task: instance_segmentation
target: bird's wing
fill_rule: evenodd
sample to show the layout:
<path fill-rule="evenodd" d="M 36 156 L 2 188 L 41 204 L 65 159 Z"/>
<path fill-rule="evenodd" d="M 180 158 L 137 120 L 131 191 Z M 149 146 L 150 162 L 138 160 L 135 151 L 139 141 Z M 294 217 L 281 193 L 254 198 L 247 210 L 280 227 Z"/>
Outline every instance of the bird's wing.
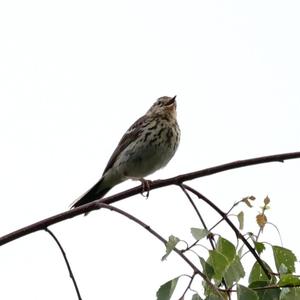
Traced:
<path fill-rule="evenodd" d="M 127 146 L 133 142 L 139 137 L 143 130 L 143 125 L 146 117 L 145 115 L 140 118 L 134 123 L 132 125 L 126 132 L 121 139 L 118 145 L 111 156 L 108 162 L 106 167 L 103 172 L 103 175 L 112 167 L 120 154 Z"/>

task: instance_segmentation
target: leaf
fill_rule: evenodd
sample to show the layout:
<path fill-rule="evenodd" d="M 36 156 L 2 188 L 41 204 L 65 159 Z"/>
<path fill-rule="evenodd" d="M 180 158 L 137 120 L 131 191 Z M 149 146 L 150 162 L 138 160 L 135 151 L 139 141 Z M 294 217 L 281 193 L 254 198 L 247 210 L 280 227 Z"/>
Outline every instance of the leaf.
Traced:
<path fill-rule="evenodd" d="M 280 299 L 281 300 L 296 300 L 300 299 L 300 288 L 284 288 L 281 290 Z"/>
<path fill-rule="evenodd" d="M 278 288 L 274 288 L 270 289 L 266 288 L 267 289 L 263 289 L 257 290 L 255 291 L 259 299 L 260 300 L 279 300 L 280 293 L 280 289 Z M 265 281 L 257 281 L 249 285 L 249 288 L 253 288 L 251 289 L 265 287 L 269 286 L 269 282 Z"/>
<path fill-rule="evenodd" d="M 250 202 L 248 198 L 245 198 L 241 200 L 249 207 L 252 208 L 252 204 Z"/>
<path fill-rule="evenodd" d="M 288 271 L 287 267 L 283 264 L 281 264 L 278 271 L 280 274 L 284 274 L 288 273 Z"/>
<path fill-rule="evenodd" d="M 280 281 L 278 283 L 279 286 L 283 287 L 287 285 L 300 285 L 300 278 L 291 274 L 282 274 L 280 277 Z"/>
<path fill-rule="evenodd" d="M 165 243 L 166 249 L 166 254 L 162 257 L 162 261 L 166 259 L 167 257 L 176 246 L 177 244 L 180 240 L 180 239 L 172 235 L 170 235 L 168 240 L 166 244 Z"/>
<path fill-rule="evenodd" d="M 229 262 L 226 256 L 223 255 L 223 254 L 216 250 L 210 250 L 209 252 L 209 256 L 207 262 L 210 266 L 211 265 L 214 271 L 213 278 L 219 281 L 221 281 L 223 277 L 223 275 L 226 269 L 229 264 Z"/>
<path fill-rule="evenodd" d="M 244 213 L 242 210 L 237 216 L 239 223 L 239 229 L 242 230 L 243 230 L 244 226 Z"/>
<path fill-rule="evenodd" d="M 257 224 L 258 224 L 261 229 L 263 229 L 265 225 L 267 222 L 267 216 L 266 218 L 265 214 L 258 214 L 256 217 Z"/>
<path fill-rule="evenodd" d="M 256 198 L 255 197 L 251 195 L 251 196 L 244 197 L 241 201 L 245 203 L 247 206 L 251 208 L 252 206 L 252 205 L 249 200 L 254 201 Z"/>
<path fill-rule="evenodd" d="M 233 283 L 237 282 L 242 278 L 245 276 L 245 272 L 240 260 L 240 258 L 236 255 L 234 259 L 230 264 L 225 272 L 224 277 L 227 286 L 232 286 L 233 284 Z"/>
<path fill-rule="evenodd" d="M 256 292 L 244 286 L 238 284 L 237 287 L 237 296 L 238 300 L 259 300 L 258 296 L 257 296 Z"/>
<path fill-rule="evenodd" d="M 240 261 L 240 258 L 236 255 L 234 259 L 230 264 L 226 270 L 224 276 L 225 281 L 228 287 L 233 285 L 233 283 L 237 282 L 246 275 L 245 274 L 245 273 L 242 265 Z"/>
<path fill-rule="evenodd" d="M 204 229 L 196 228 L 191 228 L 191 232 L 193 236 L 196 240 L 200 240 L 205 237 L 206 237 L 209 232 L 207 231 L 209 230 L 202 228 Z"/>
<path fill-rule="evenodd" d="M 264 200 L 265 207 L 266 206 L 270 203 L 270 199 L 267 195 Z"/>
<path fill-rule="evenodd" d="M 176 287 L 179 277 L 177 277 L 167 282 L 160 287 L 156 294 L 157 298 L 157 300 L 167 300 L 171 299 L 171 297 Z"/>
<path fill-rule="evenodd" d="M 200 262 L 202 266 L 202 272 L 210 279 L 212 278 L 214 274 L 214 270 L 212 266 L 201 257 L 199 255 Z"/>
<path fill-rule="evenodd" d="M 291 250 L 278 246 L 272 246 L 275 263 L 278 273 L 281 269 L 282 271 L 282 263 L 287 269 L 287 273 L 291 273 L 295 272 L 295 262 L 297 259 L 296 257 Z"/>
<path fill-rule="evenodd" d="M 263 243 L 259 242 L 254 242 L 255 248 L 259 255 L 260 254 L 265 250 L 265 245 Z"/>
<path fill-rule="evenodd" d="M 233 281 L 244 273 L 241 271 L 241 267 L 238 263 L 240 258 L 237 257 L 235 262 L 233 262 L 236 256 L 236 250 L 233 244 L 227 240 L 221 237 L 219 237 L 215 250 L 209 250 L 209 256 L 207 260 L 207 264 L 211 266 L 213 270 L 213 274 L 211 271 L 210 276 L 218 281 L 221 281 L 227 269 L 232 265 L 233 270 L 236 266 L 236 274 L 232 274 L 232 276 L 228 275 L 228 281 Z M 203 268 L 203 263 L 202 266 Z"/>
<path fill-rule="evenodd" d="M 228 298 L 228 296 L 226 292 L 218 290 L 216 290 L 217 286 L 216 285 L 214 289 L 213 287 L 208 284 L 207 283 L 206 281 L 202 281 L 202 284 L 204 288 L 204 293 L 206 296 L 205 300 L 227 300 Z"/>
<path fill-rule="evenodd" d="M 192 300 L 202 300 L 202 299 L 197 293 L 192 296 Z"/>
<path fill-rule="evenodd" d="M 225 239 L 221 237 L 219 237 L 216 247 L 217 252 L 218 251 L 225 256 L 226 256 L 229 261 L 232 261 L 234 258 L 236 254 L 236 250 L 234 245 L 232 243 Z"/>
<path fill-rule="evenodd" d="M 220 296 L 214 295 L 209 295 L 209 297 L 208 295 L 206 299 L 205 297 L 205 300 L 223 300 L 227 298 L 225 298 Z"/>
<path fill-rule="evenodd" d="M 262 282 L 275 283 L 276 281 L 276 277 L 274 276 L 271 277 L 271 280 L 269 280 L 269 279 L 260 265 L 260 264 L 256 261 L 253 266 L 250 273 L 248 281 L 249 285 L 251 285 L 255 282 Z M 264 264 L 267 269 L 267 270 L 271 271 L 271 269 L 267 263 L 263 261 Z"/>
<path fill-rule="evenodd" d="M 248 287 L 252 289 L 254 288 L 261 287 L 265 287 L 269 285 L 269 281 L 255 281 L 251 283 L 251 285 L 250 283 Z"/>

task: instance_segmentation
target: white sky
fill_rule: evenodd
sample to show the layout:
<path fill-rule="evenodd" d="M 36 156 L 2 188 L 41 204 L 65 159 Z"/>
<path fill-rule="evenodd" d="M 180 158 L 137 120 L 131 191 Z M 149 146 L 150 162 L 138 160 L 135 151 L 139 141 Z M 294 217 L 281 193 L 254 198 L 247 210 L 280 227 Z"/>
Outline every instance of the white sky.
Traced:
<path fill-rule="evenodd" d="M 5 234 L 13 230 L 68 209 L 69 204 L 98 180 L 111 153 L 125 130 L 159 97 L 165 95 L 178 95 L 178 118 L 182 133 L 181 146 L 169 166 L 149 177 L 153 179 L 164 178 L 235 160 L 299 150 L 300 72 L 300 17 L 300 5 L 298 1 L 133 1 L 61 1 L 0 1 L 0 135 L 1 139 L 0 172 L 1 187 L 0 234 Z M 155 299 L 156 290 L 166 281 L 191 270 L 173 253 L 166 262 L 159 261 L 164 252 L 164 246 L 145 231 L 125 218 L 107 211 L 98 211 L 85 218 L 79 217 L 51 227 L 65 247 L 84 299 Z M 258 232 L 253 220 L 263 199 L 267 194 L 271 199 L 271 210 L 267 212 L 269 221 L 277 225 L 282 235 L 284 246 L 291 249 L 300 257 L 300 249 L 298 235 L 300 189 L 299 185 L 300 159 L 281 164 L 276 163 L 232 171 L 189 182 L 224 210 L 243 197 L 252 194 L 258 198 L 257 207 L 250 210 L 242 206 L 248 219 L 246 231 Z M 0 299 L 76 299 L 76 295 L 57 247 L 46 233 L 39 232 L 0 247 Z M 153 192 L 147 201 L 139 195 L 116 204 L 143 220 L 167 238 L 171 234 L 192 242 L 190 227 L 200 227 L 198 219 L 182 193 L 175 186 Z M 280 241 L 274 227 L 267 227 L 262 239 L 279 245 Z M 216 221 L 215 214 L 199 205 L 209 226 Z M 232 239 L 227 226 L 223 224 L 215 230 Z M 127 182 L 113 189 L 112 193 L 134 186 L 134 182 Z M 178 299 L 183 291 L 179 289 L 173 299 Z"/>

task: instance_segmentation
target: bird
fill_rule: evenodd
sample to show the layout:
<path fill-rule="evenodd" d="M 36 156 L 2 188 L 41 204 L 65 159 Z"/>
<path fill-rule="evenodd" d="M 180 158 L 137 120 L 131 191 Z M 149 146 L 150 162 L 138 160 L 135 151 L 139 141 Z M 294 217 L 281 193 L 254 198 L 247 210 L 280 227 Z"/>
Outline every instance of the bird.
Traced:
<path fill-rule="evenodd" d="M 176 97 L 163 96 L 157 99 L 147 112 L 130 126 L 121 139 L 111 156 L 104 170 L 101 178 L 95 185 L 79 198 L 71 205 L 71 209 L 102 198 L 108 191 L 118 184 L 128 179 L 139 180 L 143 183 L 145 177 L 166 166 L 174 155 L 178 147 L 180 140 L 180 129 L 177 122 L 176 107 L 177 109 Z"/>

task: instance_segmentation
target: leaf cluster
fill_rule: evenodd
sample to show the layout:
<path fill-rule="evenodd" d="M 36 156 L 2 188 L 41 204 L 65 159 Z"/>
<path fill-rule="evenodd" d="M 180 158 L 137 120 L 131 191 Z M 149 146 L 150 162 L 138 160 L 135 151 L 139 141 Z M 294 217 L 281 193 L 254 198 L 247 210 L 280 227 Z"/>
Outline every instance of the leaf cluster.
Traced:
<path fill-rule="evenodd" d="M 249 253 L 243 251 L 243 245 L 239 247 L 239 243 L 235 244 L 219 234 L 215 234 L 206 228 L 191 228 L 191 234 L 195 241 L 190 247 L 185 241 L 183 242 L 188 246 L 181 252 L 192 251 L 198 256 L 198 263 L 201 270 L 200 277 L 203 273 L 201 288 L 200 286 L 192 283 L 196 274 L 190 277 L 190 282 L 188 287 L 179 300 L 187 299 L 196 300 L 218 300 L 231 299 L 231 294 L 236 293 L 237 300 L 295 300 L 300 299 L 300 278 L 295 273 L 295 264 L 297 259 L 292 251 L 282 246 L 274 245 L 264 242 L 259 241 L 259 235 L 267 223 L 266 211 L 269 207 L 270 199 L 266 197 L 256 220 L 259 228 L 259 233 L 255 236 L 249 232 L 248 235 L 256 252 L 261 256 L 266 249 L 266 245 L 272 251 L 273 257 L 268 256 L 268 262 L 261 259 L 261 262 L 255 261 L 250 269 L 246 270 L 246 262 L 243 258 Z M 182 275 L 170 280 L 161 286 L 157 293 L 157 300 L 170 300 Z M 196 249 L 204 239 L 213 239 L 217 236 L 218 237 L 214 245 L 213 249 L 207 249 L 207 256 L 199 255 Z M 173 235 L 171 235 L 166 243 L 166 253 L 163 257 L 164 261 L 178 245 L 181 240 Z M 246 197 L 232 206 L 235 207 L 240 203 L 245 203 L 248 207 L 252 207 L 251 201 L 256 199 L 252 196 Z M 240 230 L 244 225 L 244 212 L 240 212 L 238 215 L 232 215 L 237 217 Z M 246 276 L 246 272 L 248 275 L 248 284 L 245 284 Z M 274 270 L 269 266 L 274 264 Z M 261 263 L 262 262 L 265 268 L 262 268 Z M 268 270 L 268 275 L 264 270 Z"/>

